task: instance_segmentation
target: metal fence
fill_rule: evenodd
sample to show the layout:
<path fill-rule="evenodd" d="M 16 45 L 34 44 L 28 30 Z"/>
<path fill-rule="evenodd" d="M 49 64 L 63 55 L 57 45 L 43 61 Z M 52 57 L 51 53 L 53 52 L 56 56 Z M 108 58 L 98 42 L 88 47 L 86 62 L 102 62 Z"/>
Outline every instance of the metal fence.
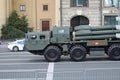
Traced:
<path fill-rule="evenodd" d="M 110 68 L 106 69 L 102 69 L 98 68 L 99 69 L 95 68 L 97 69 L 85 69 L 84 71 L 84 69 L 80 71 L 72 71 L 56 72 L 54 70 L 54 73 L 50 73 L 38 71 L 22 71 L 24 72 L 18 71 L 13 72 L 11 71 L 6 71 L 2 72 L 1 70 L 0 75 L 0 80 L 51 80 L 51 79 L 53 80 L 120 80 L 120 69 L 117 69 L 113 68 L 115 69 Z M 46 79 L 46 77 L 48 74 L 52 74 L 52 79 L 50 75 L 50 77 L 49 79 L 49 75 Z"/>

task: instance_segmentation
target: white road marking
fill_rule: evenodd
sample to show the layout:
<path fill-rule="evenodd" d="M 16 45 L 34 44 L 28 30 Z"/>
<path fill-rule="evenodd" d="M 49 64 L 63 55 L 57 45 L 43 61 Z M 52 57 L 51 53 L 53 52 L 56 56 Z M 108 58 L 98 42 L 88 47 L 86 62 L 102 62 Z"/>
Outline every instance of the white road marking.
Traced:
<path fill-rule="evenodd" d="M 43 71 L 43 72 L 48 70 L 46 69 L 28 69 L 30 70 L 22 69 L 18 69 L 14 70 L 0 70 L 0 74 L 2 72 L 32 72 L 39 71 Z"/>
<path fill-rule="evenodd" d="M 47 73 L 46 80 L 53 80 L 53 76 L 54 72 L 53 74 L 54 70 L 54 63 L 49 63 L 48 69 Z"/>
<path fill-rule="evenodd" d="M 108 59 L 107 61 L 105 60 L 99 61 L 101 60 L 96 60 L 90 61 L 92 60 L 88 61 L 79 62 L 77 63 L 83 64 L 100 64 L 104 63 L 102 64 L 109 63 L 120 63 L 120 61 L 112 61 Z M 72 63 L 76 64 L 76 63 L 71 61 L 72 62 L 69 62 L 65 61 L 67 62 L 63 62 L 55 63 L 60 65 L 63 64 L 61 65 L 68 64 L 72 64 Z"/>
<path fill-rule="evenodd" d="M 108 71 L 113 70 L 120 70 L 120 68 L 89 68 L 85 70 L 89 71 L 93 71 L 100 70 L 105 70 L 103 71 L 108 70 L 110 70 Z"/>
<path fill-rule="evenodd" d="M 0 63 L 0 67 L 2 65 L 8 66 L 13 65 L 48 65 L 48 63 L 43 63 L 37 62 L 33 62 L 27 63 L 29 62 L 25 63 L 21 63 L 15 62 L 17 63 Z"/>
<path fill-rule="evenodd" d="M 40 57 L 37 55 L 1 55 L 0 58 L 5 58 L 10 57 L 8 58 L 16 57 L 14 58 L 19 57 Z"/>
<path fill-rule="evenodd" d="M 16 79 L 0 79 L 1 80 L 18 80 Z"/>
<path fill-rule="evenodd" d="M 0 79 L 1 80 L 36 80 L 36 78 L 19 78 L 17 79 Z M 42 78 L 40 78 L 40 80 L 45 80 Z"/>
<path fill-rule="evenodd" d="M 0 52 L 0 54 L 13 54 L 11 53 L 16 54 L 21 53 L 22 54 L 23 53 L 32 54 L 26 51 L 21 51 L 15 52 L 7 50 L 9 51 L 5 52 Z"/>
<path fill-rule="evenodd" d="M 30 59 L 0 59 L 0 62 L 5 61 L 21 61 L 28 60 L 32 60 Z"/>

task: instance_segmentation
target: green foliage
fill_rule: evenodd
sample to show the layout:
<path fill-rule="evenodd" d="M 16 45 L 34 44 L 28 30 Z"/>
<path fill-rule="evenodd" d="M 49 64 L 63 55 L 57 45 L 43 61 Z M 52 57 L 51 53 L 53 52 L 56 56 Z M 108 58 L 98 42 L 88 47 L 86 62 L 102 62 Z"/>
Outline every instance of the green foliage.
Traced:
<path fill-rule="evenodd" d="M 16 11 L 13 11 L 10 15 L 8 19 L 7 18 L 7 23 L 4 25 L 3 26 L 1 30 L 2 32 L 2 38 L 7 39 L 11 39 L 20 38 L 24 37 L 25 33 L 27 33 L 28 30 L 32 30 L 32 28 L 28 28 L 28 19 L 27 21 L 26 16 L 22 16 L 20 17 L 17 13 Z"/>
<path fill-rule="evenodd" d="M 22 31 L 13 27 L 14 26 L 3 26 L 2 31 L 2 38 L 7 39 L 12 39 L 19 38 L 23 38 L 25 33 Z"/>

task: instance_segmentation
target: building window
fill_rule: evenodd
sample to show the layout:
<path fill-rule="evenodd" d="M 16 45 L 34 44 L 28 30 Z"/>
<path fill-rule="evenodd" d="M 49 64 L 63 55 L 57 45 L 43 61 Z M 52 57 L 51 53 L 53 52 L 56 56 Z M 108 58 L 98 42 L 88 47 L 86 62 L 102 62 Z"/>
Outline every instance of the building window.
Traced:
<path fill-rule="evenodd" d="M 20 11 L 25 11 L 26 10 L 25 5 L 20 5 Z"/>
<path fill-rule="evenodd" d="M 88 5 L 88 0 L 71 0 L 71 6 L 74 7 L 87 7 Z"/>
<path fill-rule="evenodd" d="M 104 6 L 107 7 L 117 7 L 118 5 L 118 0 L 104 0 Z"/>
<path fill-rule="evenodd" d="M 114 16 L 106 15 L 108 16 L 104 16 L 104 25 L 117 25 L 119 23 L 116 21 L 116 17 L 118 16 Z"/>
<path fill-rule="evenodd" d="M 48 11 L 48 5 L 43 5 L 43 11 Z"/>

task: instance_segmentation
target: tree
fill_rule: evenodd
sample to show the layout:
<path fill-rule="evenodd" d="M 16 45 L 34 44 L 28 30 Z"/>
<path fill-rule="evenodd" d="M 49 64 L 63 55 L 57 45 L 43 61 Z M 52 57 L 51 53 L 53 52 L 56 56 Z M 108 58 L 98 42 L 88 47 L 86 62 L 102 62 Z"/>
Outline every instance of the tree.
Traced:
<path fill-rule="evenodd" d="M 16 11 L 13 11 L 8 18 L 6 24 L 4 25 L 3 26 L 1 30 L 2 32 L 2 38 L 7 39 L 11 39 L 20 38 L 24 37 L 25 33 L 27 33 L 28 30 L 33 30 L 30 28 L 28 28 L 28 19 L 27 21 L 26 16 L 22 16 L 20 17 Z"/>

